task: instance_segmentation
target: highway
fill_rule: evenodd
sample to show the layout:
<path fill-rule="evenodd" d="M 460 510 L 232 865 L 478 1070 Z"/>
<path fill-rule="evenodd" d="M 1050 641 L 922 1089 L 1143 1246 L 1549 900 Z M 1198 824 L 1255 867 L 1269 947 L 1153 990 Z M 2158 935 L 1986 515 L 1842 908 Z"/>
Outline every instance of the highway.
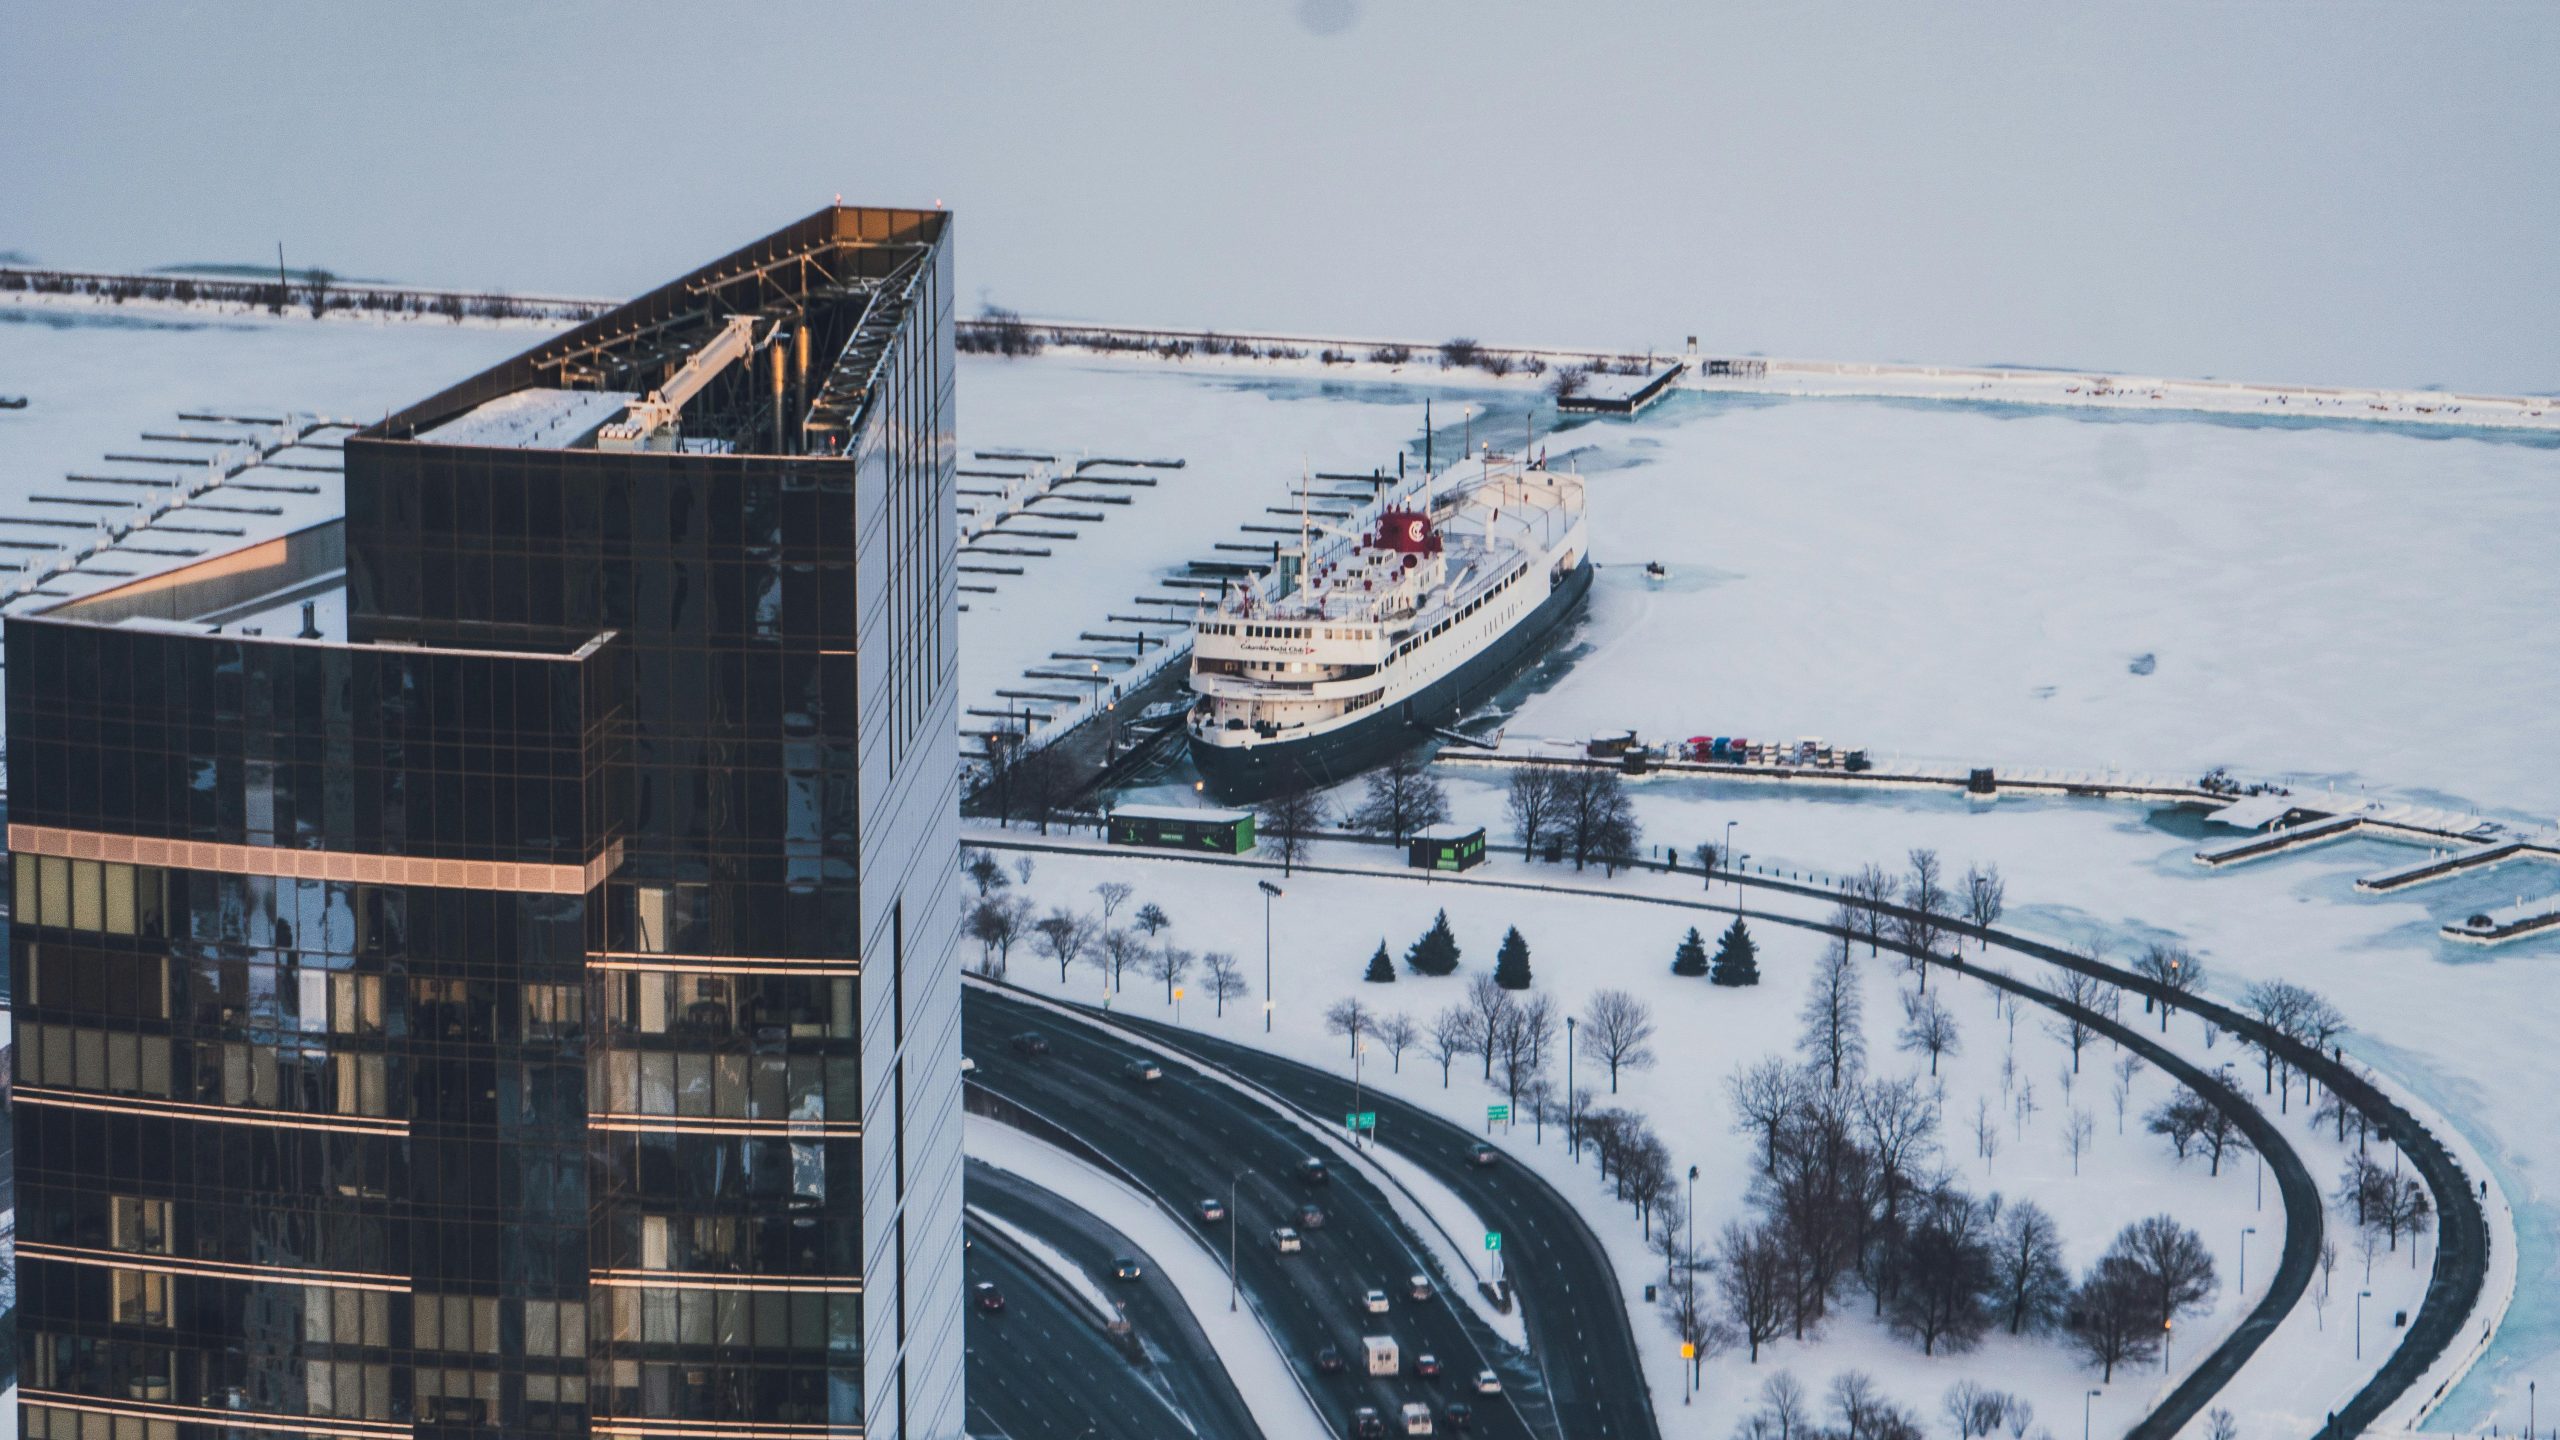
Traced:
<path fill-rule="evenodd" d="M 965 1322 L 969 1433 L 984 1440 L 1161 1440 L 1184 1433 L 1186 1426 L 1162 1393 L 1146 1385 L 1086 1308 L 1000 1237 L 972 1223 L 965 1272 L 969 1283 L 993 1282 L 1007 1301 L 1002 1313 L 988 1313 L 972 1302 Z"/>
<path fill-rule="evenodd" d="M 1651 1440 L 1658 1432 L 1625 1302 L 1606 1252 L 1565 1197 L 1524 1166 L 1503 1162 L 1481 1167 L 1471 1157 L 1479 1136 L 1404 1102 L 1362 1089 L 1357 1107 L 1378 1113 L 1378 1142 L 1450 1187 L 1502 1236 L 1504 1270 L 1525 1310 L 1533 1354 L 1541 1362 L 1547 1397 L 1566 1434 L 1578 1440 Z M 1353 1086 L 1347 1079 L 1245 1046 L 1152 1022 L 1113 1016 L 1115 1021 L 1242 1077 L 1317 1115 L 1340 1115 L 1353 1109 Z M 1643 1339 L 1673 1347 L 1677 1338 L 1665 1327 Z M 1477 1236 L 1458 1236 L 1460 1244 L 1477 1244 Z"/>
<path fill-rule="evenodd" d="M 971 985 L 965 994 L 963 1041 L 977 1087 L 1072 1132 L 1191 1223 L 1196 1200 L 1236 1194 L 1236 1214 L 1203 1226 L 1220 1242 L 1232 1238 L 1239 1282 L 1327 1421 L 1347 1436 L 1356 1406 L 1374 1406 L 1391 1425 L 1402 1404 L 1421 1400 L 1441 1414 L 1452 1400 L 1473 1407 L 1472 1434 L 1528 1440 L 1534 1433 L 1516 1402 L 1526 1398 L 1537 1411 L 1541 1382 L 1536 1367 L 1504 1346 L 1466 1304 L 1441 1294 L 1417 1303 L 1406 1292 L 1407 1276 L 1430 1275 L 1436 1292 L 1447 1283 L 1368 1181 L 1337 1162 L 1327 1183 L 1307 1184 L 1295 1173 L 1303 1157 L 1326 1153 L 1320 1143 L 1268 1106 L 1178 1062 L 1166 1064 L 1162 1080 L 1128 1079 L 1122 1068 L 1144 1052 L 1101 1028 Z M 1361 1338 L 1379 1333 L 1398 1341 L 1402 1373 L 1378 1378 L 1364 1374 Z M 1305 1248 L 1293 1254 L 1278 1253 L 1269 1236 L 1281 1224 L 1301 1229 Z M 1504 1376 L 1503 1394 L 1476 1395 L 1468 1381 L 1486 1366 Z M 1047 1055 L 1019 1054 L 1012 1037 L 1037 1031 L 1051 1045 Z M 1372 1287 L 1390 1293 L 1386 1315 L 1364 1313 L 1361 1296 Z M 1445 1373 L 1433 1380 L 1414 1374 L 1415 1356 L 1435 1354 Z M 1311 1201 L 1326 1213 L 1320 1229 L 1298 1224 L 1297 1208 Z M 1320 1373 L 1316 1356 L 1330 1346 L 1342 1356 L 1340 1373 Z"/>
<path fill-rule="evenodd" d="M 1163 1278 L 1156 1257 L 1093 1215 L 1005 1171 L 971 1161 L 966 1174 L 967 1204 L 1046 1241 L 1118 1298 L 1144 1359 L 1136 1362 L 1115 1347 L 1120 1375 L 1096 1374 L 1091 1397 L 1129 1414 L 1144 1408 L 1107 1395 L 1111 1383 L 1142 1390 L 1151 1399 L 1165 1396 L 1202 1440 L 1261 1440 L 1262 1429 L 1179 1294 Z M 1123 1283 L 1111 1278 L 1121 1257 L 1135 1258 L 1143 1269 L 1139 1281 Z M 1004 1364 L 1002 1355 L 987 1355 L 978 1363 L 990 1368 Z M 1036 1431 L 1011 1427 L 1008 1432 L 1025 1440 Z"/>

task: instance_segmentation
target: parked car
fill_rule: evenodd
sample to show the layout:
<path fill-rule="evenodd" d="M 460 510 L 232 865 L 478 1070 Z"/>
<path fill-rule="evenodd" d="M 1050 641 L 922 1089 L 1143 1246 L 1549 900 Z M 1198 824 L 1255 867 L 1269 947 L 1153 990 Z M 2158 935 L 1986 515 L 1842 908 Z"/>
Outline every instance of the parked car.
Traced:
<path fill-rule="evenodd" d="M 1140 1059 L 1125 1064 L 1122 1072 L 1125 1078 L 1141 1083 L 1154 1083 L 1162 1080 L 1164 1073 L 1160 1065 L 1150 1060 Z"/>
<path fill-rule="evenodd" d="M 1310 1230 L 1324 1227 L 1326 1216 L 1322 1208 L 1312 1203 L 1300 1205 L 1297 1215 L 1298 1224 L 1302 1228 Z"/>
<path fill-rule="evenodd" d="M 1471 1151 L 1471 1161 L 1478 1166 L 1489 1166 L 1498 1162 L 1501 1153 L 1493 1146 L 1487 1143 L 1479 1142 L 1473 1145 Z"/>
<path fill-rule="evenodd" d="M 1345 1370 L 1345 1360 L 1338 1347 L 1329 1345 L 1320 1349 L 1315 1356 L 1314 1364 L 1317 1371 L 1322 1374 L 1339 1374 Z"/>
<path fill-rule="evenodd" d="M 1431 1300 L 1435 1293 L 1432 1283 L 1427 1276 L 1416 1274 L 1409 1277 L 1408 1284 L 1408 1294 L 1410 1299 L 1417 1302 L 1426 1302 Z"/>
<path fill-rule="evenodd" d="M 1124 1282 L 1134 1282 L 1142 1278 L 1142 1268 L 1138 1260 L 1133 1257 L 1123 1256 L 1115 1260 L 1114 1273 L 1115 1279 Z"/>
<path fill-rule="evenodd" d="M 1418 1377 L 1428 1379 L 1437 1378 L 1442 1372 L 1442 1367 L 1435 1354 L 1424 1352 L 1417 1355 L 1414 1362 L 1414 1372 Z"/>
<path fill-rule="evenodd" d="M 1050 1053 L 1050 1044 L 1044 1035 L 1035 1031 L 1026 1031 L 1011 1037 L 1011 1046 L 1016 1052 L 1028 1056 L 1040 1056 Z"/>
<path fill-rule="evenodd" d="M 1329 1182 L 1329 1171 L 1326 1163 L 1321 1157 L 1307 1157 L 1301 1161 L 1298 1167 L 1298 1175 L 1302 1182 L 1308 1184 L 1321 1184 Z"/>
<path fill-rule="evenodd" d="M 1283 1226 L 1272 1230 L 1271 1235 L 1276 1251 L 1283 1254 L 1296 1253 L 1302 1249 L 1302 1239 L 1300 1233 L 1294 1228 Z"/>
<path fill-rule="evenodd" d="M 1390 1300 L 1386 1291 L 1374 1288 L 1365 1291 L 1362 1302 L 1365 1313 L 1376 1314 L 1388 1313 L 1390 1307 Z"/>
<path fill-rule="evenodd" d="M 973 1287 L 974 1302 L 981 1311 L 993 1313 L 1005 1310 L 1005 1300 L 1000 1290 L 991 1282 L 978 1282 Z"/>
<path fill-rule="evenodd" d="M 1492 1369 L 1479 1369 L 1474 1382 L 1474 1388 L 1478 1394 L 1500 1394 L 1503 1387 L 1499 1376 Z"/>
<path fill-rule="evenodd" d="M 1195 1207 L 1196 1218 L 1203 1224 L 1219 1223 L 1227 1218 L 1227 1209 L 1224 1201 L 1213 1197 L 1207 1197 L 1198 1201 Z"/>

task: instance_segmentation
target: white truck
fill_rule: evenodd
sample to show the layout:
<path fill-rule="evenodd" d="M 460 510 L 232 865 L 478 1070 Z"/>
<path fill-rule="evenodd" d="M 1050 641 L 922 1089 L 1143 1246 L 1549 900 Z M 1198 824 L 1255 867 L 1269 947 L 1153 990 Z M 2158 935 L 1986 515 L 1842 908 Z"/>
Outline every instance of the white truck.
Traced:
<path fill-rule="evenodd" d="M 1421 1402 L 1407 1402 L 1401 1408 L 1401 1419 L 1404 1433 L 1409 1436 L 1420 1435 L 1430 1435 L 1434 1434 L 1433 1413 L 1429 1405 Z"/>
<path fill-rule="evenodd" d="M 1364 1336 L 1362 1342 L 1366 1359 L 1367 1373 L 1372 1376 L 1397 1376 L 1401 1371 L 1400 1353 L 1394 1338 L 1385 1336 Z"/>

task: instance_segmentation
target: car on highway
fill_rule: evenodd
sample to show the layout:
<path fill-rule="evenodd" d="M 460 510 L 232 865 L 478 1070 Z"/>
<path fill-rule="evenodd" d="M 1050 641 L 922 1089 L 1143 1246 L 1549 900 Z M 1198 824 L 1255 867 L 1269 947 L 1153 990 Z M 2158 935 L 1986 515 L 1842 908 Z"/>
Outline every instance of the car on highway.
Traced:
<path fill-rule="evenodd" d="M 961 1064 L 961 1070 L 964 1077 L 975 1074 L 978 1068 L 974 1059 L 964 1055 Z"/>
<path fill-rule="evenodd" d="M 1010 1042 L 1011 1048 L 1018 1053 L 1028 1056 L 1040 1056 L 1050 1053 L 1050 1045 L 1045 1035 L 1035 1031 L 1026 1031 L 1012 1036 Z"/>
<path fill-rule="evenodd" d="M 1386 1291 L 1372 1288 L 1363 1294 L 1362 1307 L 1366 1313 L 1375 1314 L 1387 1313 L 1390 1309 L 1390 1300 Z"/>
<path fill-rule="evenodd" d="M 1428 1379 L 1436 1378 L 1442 1373 L 1442 1367 L 1435 1354 L 1428 1352 L 1424 1352 L 1417 1355 L 1414 1362 L 1414 1372 L 1418 1377 Z"/>
<path fill-rule="evenodd" d="M 1150 1060 L 1141 1059 L 1131 1061 L 1123 1067 L 1122 1072 L 1125 1078 L 1138 1083 L 1153 1083 L 1163 1080 L 1164 1072 L 1160 1065 Z"/>
<path fill-rule="evenodd" d="M 1328 1345 L 1321 1348 L 1317 1353 L 1314 1360 L 1315 1369 L 1322 1374 L 1339 1374 L 1345 1370 L 1345 1359 L 1337 1346 Z"/>
<path fill-rule="evenodd" d="M 1417 1302 L 1428 1302 L 1434 1297 L 1435 1292 L 1431 1281 L 1424 1275 L 1417 1274 L 1409 1277 L 1407 1293 L 1411 1299 Z"/>
<path fill-rule="evenodd" d="M 1309 1203 L 1300 1206 L 1296 1214 L 1298 1224 L 1301 1228 L 1309 1230 L 1322 1228 L 1326 1222 L 1326 1212 L 1319 1206 Z"/>
<path fill-rule="evenodd" d="M 1142 1278 L 1143 1271 L 1139 1261 L 1133 1257 L 1124 1256 L 1116 1258 L 1114 1265 L 1114 1278 L 1122 1282 L 1134 1282 Z"/>
<path fill-rule="evenodd" d="M 1005 1308 L 1005 1299 L 1000 1290 L 991 1282 L 978 1282 L 972 1287 L 974 1302 L 979 1310 L 990 1313 L 1002 1312 Z"/>
<path fill-rule="evenodd" d="M 1198 1201 L 1195 1207 L 1195 1214 L 1200 1223 L 1211 1224 L 1223 1221 L 1227 1218 L 1227 1209 L 1224 1201 L 1211 1197 L 1205 1197 Z"/>
<path fill-rule="evenodd" d="M 1299 1164 L 1297 1172 L 1302 1183 L 1311 1184 L 1328 1184 L 1330 1177 L 1327 1164 L 1321 1157 L 1306 1157 Z"/>
<path fill-rule="evenodd" d="M 1451 1401 L 1442 1408 L 1441 1421 L 1452 1431 L 1466 1430 L 1471 1427 L 1473 1413 L 1471 1405 L 1462 1401 Z"/>
<path fill-rule="evenodd" d="M 1471 1148 L 1470 1156 L 1472 1163 L 1478 1166 L 1491 1166 L 1499 1161 L 1500 1153 L 1496 1147 L 1484 1142 L 1477 1142 Z"/>
<path fill-rule="evenodd" d="M 1503 1387 L 1499 1376 L 1492 1369 L 1480 1369 L 1475 1377 L 1474 1388 L 1478 1394 L 1500 1394 Z"/>
<path fill-rule="evenodd" d="M 1430 1435 L 1434 1433 L 1433 1414 L 1429 1405 L 1419 1402 L 1407 1402 L 1399 1409 L 1403 1432 L 1407 1435 Z"/>
<path fill-rule="evenodd" d="M 1302 1249 L 1302 1238 L 1299 1232 L 1291 1227 L 1283 1226 L 1272 1230 L 1271 1237 L 1276 1251 L 1283 1254 L 1296 1253 Z"/>
<path fill-rule="evenodd" d="M 1363 1406 L 1355 1410 L 1352 1420 L 1351 1435 L 1362 1440 L 1371 1437 L 1383 1437 L 1387 1434 L 1383 1418 L 1375 1407 Z"/>

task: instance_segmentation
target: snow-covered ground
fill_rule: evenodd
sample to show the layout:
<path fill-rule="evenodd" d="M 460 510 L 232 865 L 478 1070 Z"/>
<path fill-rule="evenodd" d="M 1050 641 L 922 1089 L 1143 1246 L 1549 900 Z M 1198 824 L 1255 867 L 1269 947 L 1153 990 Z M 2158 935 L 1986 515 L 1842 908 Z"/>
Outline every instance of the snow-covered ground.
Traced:
<path fill-rule="evenodd" d="M 1764 985 L 1735 992 L 1669 976 L 1666 966 L 1681 933 L 1694 922 L 1712 938 L 1723 917 L 1679 909 L 1403 879 L 1300 874 L 1280 903 L 1276 1050 L 1341 1071 L 1346 1045 L 1324 1029 L 1324 1007 L 1347 994 L 1424 1021 L 1486 968 L 1504 927 L 1517 924 L 1529 941 L 1539 985 L 1575 1014 L 1598 987 L 1631 988 L 1656 1006 L 1658 1066 L 1627 1074 L 1615 1102 L 1648 1112 L 1674 1151 L 1675 1168 L 1698 1164 L 1701 1233 L 1748 1213 L 1749 1140 L 1732 1129 L 1722 1080 L 1737 1067 L 1790 1048 L 1805 981 L 1820 942 L 1799 932 L 1762 925 Z M 2117 1135 L 2106 1045 L 2091 1051 L 2066 1100 L 2067 1053 L 2035 1009 L 2024 1012 L 2012 1041 L 1984 986 L 1953 984 L 1943 991 L 1964 1029 L 1965 1052 L 1944 1065 L 1943 1162 L 1967 1188 L 2040 1203 L 2059 1218 L 2073 1268 L 2085 1267 L 2124 1223 L 2165 1211 L 2198 1228 L 2221 1262 L 2224 1287 L 2214 1306 L 2181 1327 L 2169 1374 L 2154 1367 L 2119 1376 L 2097 1401 L 2099 1427 L 2130 1425 L 2244 1313 L 2236 1250 L 2252 1224 L 2249 1304 L 2272 1277 L 2284 1221 L 2271 1186 L 2261 1203 L 2248 1160 L 2209 1180 L 2200 1160 L 2180 1167 L 2140 1123 L 2173 1083 L 2144 1068 L 2131 1079 L 2125 1135 Z M 2054 1425 L 2096 1380 L 2058 1340 L 1993 1337 L 1972 1355 L 1927 1357 L 1874 1322 L 1855 1297 L 1818 1342 L 1770 1346 L 1756 1367 L 1739 1354 L 1711 1361 L 1698 1403 L 1678 1405 L 1683 1379 L 1670 1331 L 1639 1299 L 1658 1262 L 1646 1251 L 1636 1217 L 1566 1158 L 1559 1135 L 1537 1145 L 1523 1123 L 1503 1143 L 1579 1200 L 1619 1265 L 1668 1435 L 1721 1436 L 1749 1406 L 1760 1377 L 1785 1367 L 1818 1390 L 1837 1371 L 1863 1368 L 1895 1396 L 1930 1413 L 1947 1385 L 1968 1377 L 2027 1396 Z M 1250 952 L 1260 906 L 1254 871 L 1108 855 L 1039 857 L 1028 892 L 1041 902 L 1088 906 L 1092 884 L 1124 878 L 1172 915 L 1175 944 Z M 2284 1328 L 2230 1400 L 2248 1426 L 2290 1426 L 2353 1389 L 2353 1336 L 2335 1298 L 2326 1311 Z M 1471 1125 L 1490 1094 L 1464 1057 L 1447 1088 L 1429 1057 L 1409 1051 L 1399 1064 L 1371 1047 L 1366 1082 Z M 1399 952 L 1446 905 L 1466 958 L 1456 978 L 1363 985 L 1359 970 L 1379 938 Z M 1871 1067 L 1886 1076 L 1923 1068 L 1894 1047 L 1902 972 L 1887 960 L 1864 966 Z M 2402 1255 L 2376 1268 L 2368 1310 L 2413 1308 L 2426 1276 Z M 1196 999 L 1182 1007 L 1184 1024 L 1258 1044 L 1257 995 L 1218 1019 Z M 2062 1136 L 2072 1109 L 2090 1113 L 2098 1133 L 2076 1176 Z M 2334 1143 L 2289 1126 L 2316 1177 L 2326 1183 L 2341 1163 Z M 1988 1099 L 2001 1141 L 1995 1156 L 1979 1157 L 1972 1132 L 1977 1099 Z M 1056 992 L 1056 971 L 1018 953 L 1012 979 Z M 1116 1002 L 1155 1018 L 1169 1018 L 1160 995 L 1138 984 Z M 1504 859 L 1480 874 L 1542 880 L 1555 872 Z M 1389 858 L 1368 847 L 1331 847 L 1326 860 L 1375 865 Z M 1081 968 L 1062 993 L 1097 1000 L 1101 973 Z M 1686 881 L 1628 881 L 1628 887 L 1692 899 Z M 2381 1355 L 2386 1331 L 2368 1328 L 2368 1359 Z M 2207 1063 L 2240 1059 L 2227 1038 Z M 2203 1032 L 2190 1020 L 2184 1040 L 2201 1053 Z M 1602 1073 L 1585 1068 L 1577 1083 L 1605 1086 Z M 2032 1094 L 2036 1108 L 2020 1119 L 2018 1094 Z"/>

